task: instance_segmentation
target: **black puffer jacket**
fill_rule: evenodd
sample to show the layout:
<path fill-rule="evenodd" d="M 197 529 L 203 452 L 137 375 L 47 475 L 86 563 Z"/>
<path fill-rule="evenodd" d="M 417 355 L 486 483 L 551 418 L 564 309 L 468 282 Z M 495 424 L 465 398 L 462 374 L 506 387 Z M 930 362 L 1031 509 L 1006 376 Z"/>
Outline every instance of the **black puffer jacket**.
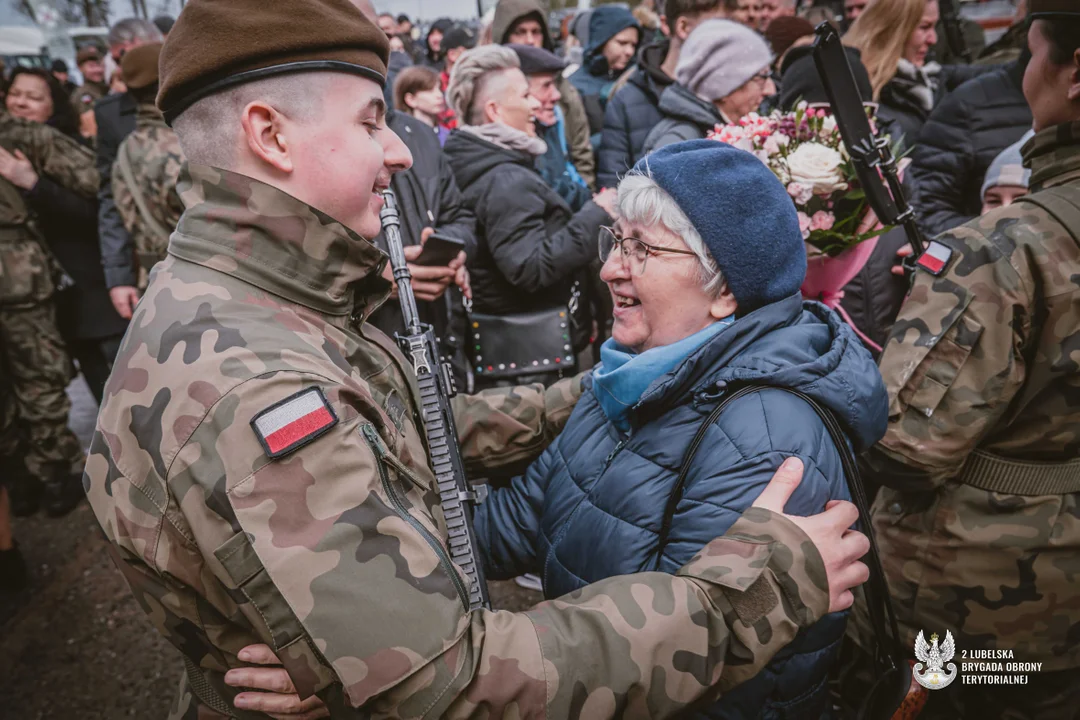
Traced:
<path fill-rule="evenodd" d="M 879 237 L 876 247 L 865 265 L 845 288 L 841 305 L 848 314 L 854 326 L 880 347 L 884 347 L 906 295 L 909 285 L 905 277 L 892 274 L 892 268 L 898 264 L 897 252 L 909 242 L 904 229 L 897 227 Z M 876 358 L 881 354 L 872 348 L 868 348 Z"/>
<path fill-rule="evenodd" d="M 423 228 L 430 227 L 445 235 L 465 241 L 467 254 L 472 255 L 476 249 L 475 219 L 466 205 L 446 159 L 442 154 L 438 139 L 430 127 L 404 113 L 392 112 L 387 115 L 387 124 L 405 143 L 413 156 L 413 165 L 409 170 L 393 175 L 392 184 L 398 203 L 403 245 L 420 245 Z M 441 299 L 431 302 L 417 301 L 421 321 L 432 326 L 439 340 L 441 353 L 450 360 L 460 387 L 466 376 L 468 363 L 464 351 L 464 341 L 466 320 L 462 295 L 458 288 L 450 287 Z M 383 304 L 373 315 L 370 322 L 391 336 L 405 330 L 399 302 L 393 301 Z M 385 239 L 381 234 L 374 242 L 384 251 L 388 248 Z"/>
<path fill-rule="evenodd" d="M 649 133 L 663 118 L 659 106 L 661 93 L 675 81 L 660 69 L 669 49 L 669 41 L 665 40 L 642 49 L 637 67 L 631 70 L 625 84 L 613 92 L 605 110 L 603 130 L 597 156 L 597 177 L 599 187 L 616 187 L 620 178 L 644 155 L 643 149 Z"/>
<path fill-rule="evenodd" d="M 988 168 L 1000 152 L 1020 139 L 1032 126 L 1032 115 L 1022 91 L 1024 67 L 1020 62 L 1014 62 L 965 83 L 947 96 L 935 109 L 919 135 L 910 171 L 916 188 L 916 204 L 922 226 L 928 235 L 934 236 L 970 221 L 982 213 L 981 186 Z"/>
<path fill-rule="evenodd" d="M 464 196 L 465 204 L 476 214 L 478 246 L 469 263 L 476 312 L 503 315 L 565 306 L 569 301 L 574 283 L 579 280 L 585 288 L 589 264 L 596 257 L 599 226 L 614 222 L 606 212 L 590 200 L 576 215 L 556 192 L 549 187 L 535 168 L 534 159 L 525 153 L 502 148 L 465 131 L 457 131 L 445 142 L 444 151 Z M 574 337 L 576 352 L 588 343 L 588 337 Z M 577 324 L 587 333 L 592 324 L 579 315 Z M 588 302 L 582 302 L 578 305 L 587 313 Z"/>

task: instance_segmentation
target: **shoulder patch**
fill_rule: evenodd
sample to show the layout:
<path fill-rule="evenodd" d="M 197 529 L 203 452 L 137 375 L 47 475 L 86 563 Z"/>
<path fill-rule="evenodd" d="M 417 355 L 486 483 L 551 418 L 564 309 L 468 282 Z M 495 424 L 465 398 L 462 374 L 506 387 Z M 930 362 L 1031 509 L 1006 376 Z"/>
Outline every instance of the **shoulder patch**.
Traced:
<path fill-rule="evenodd" d="M 251 421 L 251 426 L 265 451 L 271 459 L 280 458 L 306 445 L 324 434 L 337 424 L 339 420 L 320 388 L 314 387 L 299 392 L 259 412 Z"/>
<path fill-rule="evenodd" d="M 951 260 L 954 251 L 943 244 L 936 241 L 931 241 L 925 252 L 921 255 L 916 264 L 919 267 L 935 276 L 940 276 L 947 268 Z"/>

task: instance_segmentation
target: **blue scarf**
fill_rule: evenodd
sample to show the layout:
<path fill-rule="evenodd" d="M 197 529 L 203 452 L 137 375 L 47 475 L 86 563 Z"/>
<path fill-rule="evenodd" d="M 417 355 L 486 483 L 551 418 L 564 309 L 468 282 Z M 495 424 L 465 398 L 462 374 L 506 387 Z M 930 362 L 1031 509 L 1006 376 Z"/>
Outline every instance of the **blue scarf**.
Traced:
<path fill-rule="evenodd" d="M 601 363 L 593 369 L 593 385 L 594 393 L 604 413 L 620 432 L 628 433 L 630 429 L 628 414 L 648 388 L 659 378 L 672 371 L 684 360 L 734 321 L 734 316 L 729 316 L 710 325 L 704 329 L 675 343 L 650 349 L 640 354 L 635 354 L 610 338 L 601 346 Z"/>

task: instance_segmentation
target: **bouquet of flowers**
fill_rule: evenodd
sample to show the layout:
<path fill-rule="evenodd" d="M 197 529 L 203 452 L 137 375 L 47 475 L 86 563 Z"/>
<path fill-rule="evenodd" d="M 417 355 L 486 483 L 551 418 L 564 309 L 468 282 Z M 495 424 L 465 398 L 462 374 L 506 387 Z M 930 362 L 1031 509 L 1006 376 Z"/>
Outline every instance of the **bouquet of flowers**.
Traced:
<path fill-rule="evenodd" d="M 770 168 L 785 186 L 795 205 L 804 240 L 821 253 L 833 258 L 856 245 L 878 236 L 888 228 L 867 229 L 861 226 L 867 215 L 867 202 L 835 121 L 827 109 L 815 109 L 801 102 L 793 112 L 783 113 L 776 111 L 764 117 L 752 112 L 733 125 L 718 126 L 709 137 L 752 153 Z"/>
<path fill-rule="evenodd" d="M 796 208 L 801 231 L 808 250 L 808 273 L 802 289 L 804 297 L 819 300 L 838 310 L 843 288 L 864 266 L 877 243 L 876 237 L 892 228 L 881 226 L 872 212 L 868 212 L 868 203 L 836 122 L 827 108 L 816 108 L 801 102 L 792 113 L 776 111 L 766 116 L 750 113 L 735 124 L 719 126 L 708 137 L 755 154 L 784 184 Z"/>

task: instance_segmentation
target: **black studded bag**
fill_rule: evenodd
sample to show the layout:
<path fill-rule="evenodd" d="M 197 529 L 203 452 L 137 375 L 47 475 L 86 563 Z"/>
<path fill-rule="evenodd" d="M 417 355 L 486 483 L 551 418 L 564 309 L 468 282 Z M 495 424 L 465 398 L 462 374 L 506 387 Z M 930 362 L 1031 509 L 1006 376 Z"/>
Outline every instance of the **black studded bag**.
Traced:
<path fill-rule="evenodd" d="M 572 327 L 580 296 L 580 289 L 575 285 L 569 305 L 550 309 L 504 315 L 493 315 L 469 311 L 468 319 L 471 338 L 468 349 L 473 371 L 478 379 L 482 378 L 499 380 L 543 373 L 573 374 L 577 365 L 572 339 Z"/>

